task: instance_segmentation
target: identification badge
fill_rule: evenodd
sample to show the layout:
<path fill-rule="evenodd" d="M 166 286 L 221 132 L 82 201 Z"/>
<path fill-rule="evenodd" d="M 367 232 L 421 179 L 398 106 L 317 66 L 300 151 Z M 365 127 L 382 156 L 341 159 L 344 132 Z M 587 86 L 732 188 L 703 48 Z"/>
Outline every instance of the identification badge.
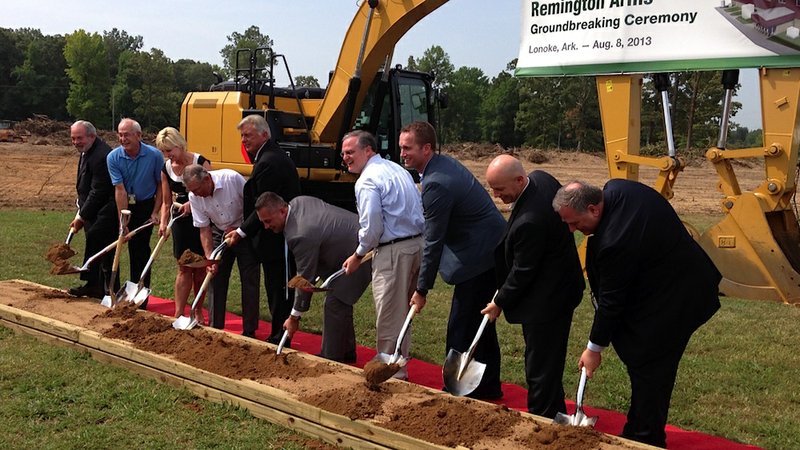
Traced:
<path fill-rule="evenodd" d="M 129 205 L 133 205 L 136 204 L 136 199 L 135 194 L 128 194 L 128 203 Z"/>

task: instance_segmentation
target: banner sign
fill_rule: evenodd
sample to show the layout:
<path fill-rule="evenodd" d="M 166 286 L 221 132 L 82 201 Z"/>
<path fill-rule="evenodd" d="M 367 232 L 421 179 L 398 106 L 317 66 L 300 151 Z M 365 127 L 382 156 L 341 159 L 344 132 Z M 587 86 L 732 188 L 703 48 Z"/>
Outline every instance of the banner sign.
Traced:
<path fill-rule="evenodd" d="M 800 0 L 586 0 L 550 0 L 538 1 L 522 0 L 522 34 L 515 76 L 532 76 L 583 75 L 691 70 L 713 70 L 734 68 L 781 67 L 800 67 Z"/>

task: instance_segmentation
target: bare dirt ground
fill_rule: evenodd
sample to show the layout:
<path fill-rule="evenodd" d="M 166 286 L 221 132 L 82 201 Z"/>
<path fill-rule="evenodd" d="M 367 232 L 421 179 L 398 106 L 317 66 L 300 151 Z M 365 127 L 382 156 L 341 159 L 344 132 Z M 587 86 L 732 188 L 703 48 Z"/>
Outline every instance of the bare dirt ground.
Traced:
<path fill-rule="evenodd" d="M 75 151 L 64 139 L 57 145 L 54 138 L 34 138 L 25 143 L 0 143 L 0 208 L 15 208 L 53 210 L 71 210 L 75 203 L 75 183 L 78 157 Z M 674 187 L 675 195 L 671 203 L 680 214 L 720 214 L 719 203 L 723 196 L 717 189 L 718 178 L 711 164 L 701 160 L 690 165 L 679 175 Z M 545 162 L 535 163 L 529 161 L 531 149 L 516 151 L 528 171 L 538 169 L 547 171 L 563 183 L 575 179 L 601 185 L 608 179 L 607 165 L 604 156 L 574 152 L 536 151 L 536 158 Z M 505 150 L 498 147 L 474 144 L 446 146 L 445 152 L 459 158 L 485 186 L 485 170 L 492 158 Z M 763 166 L 759 162 L 746 165 L 738 165 L 735 169 L 742 188 L 750 189 L 758 185 L 763 178 Z M 657 173 L 656 169 L 640 168 L 641 181 L 652 186 Z M 109 145 L 115 146 L 117 141 L 109 139 Z"/>
<path fill-rule="evenodd" d="M 0 303 L 99 332 L 107 338 L 124 340 L 143 350 L 164 355 L 189 365 L 236 380 L 248 379 L 280 389 L 290 397 L 319 408 L 356 420 L 363 420 L 385 428 L 443 446 L 478 449 L 536 449 L 563 450 L 581 448 L 608 449 L 635 448 L 588 428 L 553 425 L 498 405 L 452 396 L 398 380 L 392 380 L 376 387 L 367 385 L 361 370 L 289 350 L 277 356 L 273 345 L 200 327 L 185 331 L 173 330 L 172 319 L 151 312 L 139 311 L 131 304 L 108 309 L 93 301 L 73 298 L 60 291 L 42 286 L 11 281 L 0 281 Z"/>

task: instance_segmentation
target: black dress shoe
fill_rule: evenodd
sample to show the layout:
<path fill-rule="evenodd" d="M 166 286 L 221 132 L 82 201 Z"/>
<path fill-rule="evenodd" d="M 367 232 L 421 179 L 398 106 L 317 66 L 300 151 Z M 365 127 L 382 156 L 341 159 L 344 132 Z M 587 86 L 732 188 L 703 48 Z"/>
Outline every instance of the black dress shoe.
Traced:
<path fill-rule="evenodd" d="M 76 297 L 90 297 L 100 299 L 104 297 L 105 293 L 102 287 L 96 286 L 85 285 L 68 289 L 69 294 Z"/>
<path fill-rule="evenodd" d="M 486 389 L 478 388 L 474 391 L 466 395 L 466 397 L 482 400 L 489 400 L 489 401 L 502 399 L 503 395 L 501 388 L 497 387 L 499 388 L 493 389 Z"/>
<path fill-rule="evenodd" d="M 255 332 L 242 332 L 242 336 L 250 338 L 255 338 Z"/>

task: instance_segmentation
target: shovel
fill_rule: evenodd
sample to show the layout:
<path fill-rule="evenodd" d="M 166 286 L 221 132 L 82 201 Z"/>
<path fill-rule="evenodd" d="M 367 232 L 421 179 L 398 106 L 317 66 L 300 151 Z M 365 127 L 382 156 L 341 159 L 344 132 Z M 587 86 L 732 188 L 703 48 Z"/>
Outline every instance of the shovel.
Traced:
<path fill-rule="evenodd" d="M 108 293 L 101 301 L 101 305 L 110 308 L 115 306 L 117 300 L 114 291 L 114 283 L 118 270 L 121 251 L 125 241 L 124 236 L 124 232 L 130 218 L 131 212 L 126 209 L 125 210 L 121 210 L 119 220 L 119 236 L 116 244 L 116 248 L 112 266 L 112 272 L 109 280 Z"/>
<path fill-rule="evenodd" d="M 345 269 L 341 268 L 332 274 L 323 282 L 321 286 L 317 287 L 312 283 L 299 275 L 293 278 L 287 283 L 287 287 L 298 289 L 311 293 L 331 291 L 334 289 L 329 287 L 331 282 L 345 273 Z M 276 354 L 280 355 L 288 338 L 288 332 L 286 329 L 282 335 L 281 339 L 276 350 Z M 374 250 L 369 250 L 361 260 L 361 263 L 368 261 L 374 256 Z"/>
<path fill-rule="evenodd" d="M 333 273 L 325 279 L 323 283 L 318 287 L 304 278 L 299 276 L 292 278 L 290 287 L 302 290 L 305 292 L 324 292 L 334 290 L 330 286 L 331 283 L 345 273 L 345 269 L 341 268 Z M 369 250 L 361 260 L 361 264 L 373 258 L 374 254 L 374 250 Z"/>
<path fill-rule="evenodd" d="M 175 221 L 187 215 L 184 213 L 177 216 L 173 216 L 173 210 L 170 211 L 171 218 L 167 225 L 165 233 L 160 238 L 155 247 L 142 272 L 138 283 L 134 283 L 129 280 L 125 282 L 123 286 L 117 293 L 117 302 L 122 302 L 127 301 L 136 304 L 138 307 L 148 299 L 152 289 L 144 287 L 144 280 L 161 248 L 165 242 L 169 237 L 171 229 Z"/>
<path fill-rule="evenodd" d="M 88 270 L 90 265 L 99 258 L 116 247 L 120 239 L 118 239 L 102 249 L 99 252 L 87 259 L 83 265 L 79 267 L 74 265 L 58 272 L 57 275 L 71 274 L 83 272 Z M 149 221 L 125 235 L 123 240 L 129 239 L 144 229 L 153 225 L 153 222 Z"/>
<path fill-rule="evenodd" d="M 199 322 L 196 316 L 196 310 L 197 306 L 213 276 L 212 272 L 208 272 L 206 275 L 200 288 L 196 294 L 195 298 L 192 304 L 189 317 L 181 315 L 172 324 L 173 328 L 177 330 L 190 330 L 199 324 Z M 218 247 L 213 250 L 210 256 L 210 260 L 216 261 L 220 260 L 225 248 L 229 245 L 229 241 L 225 240 Z"/>
<path fill-rule="evenodd" d="M 443 366 L 443 380 L 447 391 L 456 396 L 463 396 L 468 394 L 475 390 L 480 383 L 486 368 L 486 364 L 472 359 L 477 345 L 489 320 L 489 316 L 485 315 L 473 340 L 466 353 L 462 353 L 452 348 L 449 351 Z M 492 300 L 497 296 L 497 291 Z"/>
<path fill-rule="evenodd" d="M 576 397 L 576 411 L 574 415 L 569 415 L 558 412 L 552 423 L 562 425 L 570 425 L 575 426 L 594 427 L 599 417 L 589 417 L 584 413 L 582 405 L 583 403 L 583 398 L 587 377 L 586 368 L 582 366 L 581 374 Z"/>
<path fill-rule="evenodd" d="M 398 336 L 394 353 L 391 355 L 384 353 L 380 353 L 371 361 L 364 366 L 364 374 L 369 384 L 374 386 L 383 382 L 394 376 L 397 371 L 408 363 L 406 358 L 402 357 L 400 352 L 402 343 L 407 333 L 409 327 L 417 311 L 416 305 L 410 308 L 410 309 Z"/>

